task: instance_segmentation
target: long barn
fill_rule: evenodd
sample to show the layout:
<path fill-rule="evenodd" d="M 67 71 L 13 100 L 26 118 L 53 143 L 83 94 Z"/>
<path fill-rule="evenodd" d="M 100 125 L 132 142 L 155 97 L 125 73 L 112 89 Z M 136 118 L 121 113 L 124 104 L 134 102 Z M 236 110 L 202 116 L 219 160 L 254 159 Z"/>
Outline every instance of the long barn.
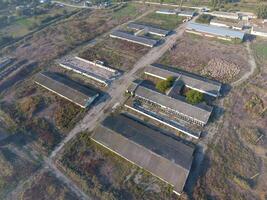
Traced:
<path fill-rule="evenodd" d="M 96 129 L 91 139 L 101 145 L 132 163 L 148 171 L 155 176 L 173 186 L 173 191 L 179 195 L 182 193 L 185 183 L 189 174 L 193 158 L 194 148 L 183 143 L 149 127 L 148 126 L 125 115 L 119 115 L 106 118 L 102 124 Z"/>
<path fill-rule="evenodd" d="M 70 101 L 83 108 L 87 107 L 97 98 L 99 94 L 95 91 L 87 87 L 83 86 L 76 82 L 69 79 L 64 78 L 58 75 L 51 73 L 46 72 L 44 73 L 40 73 L 35 76 L 35 83 L 58 95 Z"/>

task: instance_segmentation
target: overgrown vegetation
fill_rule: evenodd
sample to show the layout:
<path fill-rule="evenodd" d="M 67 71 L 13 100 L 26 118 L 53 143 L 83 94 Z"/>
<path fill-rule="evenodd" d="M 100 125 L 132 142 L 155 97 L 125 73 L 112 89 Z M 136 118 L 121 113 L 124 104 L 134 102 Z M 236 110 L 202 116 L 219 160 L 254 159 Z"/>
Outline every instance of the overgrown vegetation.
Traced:
<path fill-rule="evenodd" d="M 175 199 L 175 196 L 172 192 L 172 188 L 142 169 L 139 168 L 92 141 L 89 133 L 81 133 L 78 138 L 66 147 L 63 157 L 60 160 L 60 167 L 87 193 L 94 199 L 100 199 L 104 200 L 115 199 L 119 200 L 132 199 L 156 199 L 161 200 L 170 199 Z"/>
<path fill-rule="evenodd" d="M 163 93 L 164 93 L 170 88 L 171 88 L 175 80 L 175 78 L 173 77 L 169 77 L 165 80 L 162 80 L 157 82 L 156 87 L 156 89 Z"/>
<path fill-rule="evenodd" d="M 190 89 L 190 91 L 189 89 L 186 93 L 186 98 L 187 102 L 191 103 L 192 104 L 197 104 L 203 101 L 204 101 L 204 97 L 203 93 L 199 92 L 195 90 Z"/>
<path fill-rule="evenodd" d="M 209 24 L 213 17 L 213 16 L 205 14 L 203 14 L 199 16 L 196 20 L 196 22 L 200 23 Z"/>
<path fill-rule="evenodd" d="M 265 19 L 267 18 L 267 5 L 260 4 L 257 9 L 257 14 L 258 18 Z"/>

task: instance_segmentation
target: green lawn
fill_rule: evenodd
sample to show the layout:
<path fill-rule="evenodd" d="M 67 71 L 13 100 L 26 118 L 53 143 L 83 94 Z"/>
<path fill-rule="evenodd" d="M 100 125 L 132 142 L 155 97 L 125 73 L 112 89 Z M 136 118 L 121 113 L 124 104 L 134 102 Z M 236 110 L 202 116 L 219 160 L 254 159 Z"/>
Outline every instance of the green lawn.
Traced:
<path fill-rule="evenodd" d="M 167 29 L 171 30 L 176 28 L 177 27 L 182 23 L 183 17 L 180 17 L 176 15 L 168 15 L 158 14 L 154 12 L 147 15 L 139 20 L 138 21 L 138 22 L 148 24 L 159 27 L 160 28 Z"/>

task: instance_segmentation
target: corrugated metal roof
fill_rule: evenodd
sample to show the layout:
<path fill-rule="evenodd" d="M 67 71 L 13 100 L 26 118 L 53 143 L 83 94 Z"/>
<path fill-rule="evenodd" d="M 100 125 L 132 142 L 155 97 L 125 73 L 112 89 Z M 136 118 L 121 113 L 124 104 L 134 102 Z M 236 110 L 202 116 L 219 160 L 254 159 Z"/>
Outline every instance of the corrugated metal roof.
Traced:
<path fill-rule="evenodd" d="M 82 107 L 86 107 L 88 103 L 90 101 L 98 96 L 97 92 L 87 87 L 85 87 L 73 81 L 51 73 L 40 73 L 35 76 L 35 82 L 40 85 L 53 92 L 69 100 Z"/>
<path fill-rule="evenodd" d="M 129 23 L 127 27 L 132 29 L 143 30 L 141 29 L 146 29 L 149 33 L 153 34 L 154 33 L 156 34 L 165 36 L 169 34 L 169 31 L 167 30 L 157 28 L 146 25 L 134 23 Z"/>
<path fill-rule="evenodd" d="M 180 113 L 180 114 L 192 119 L 200 122 L 204 124 L 206 124 L 208 121 L 212 111 L 212 107 L 206 105 L 201 107 L 196 105 L 192 105 L 182 100 L 182 97 L 178 99 L 175 99 L 166 95 L 150 89 L 141 85 L 138 85 L 135 90 L 134 93 L 137 97 L 143 98 L 150 101 L 154 103 L 165 107 L 176 112 Z M 135 85 L 137 84 L 135 83 L 131 83 Z M 135 87 L 130 87 L 133 88 Z"/>
<path fill-rule="evenodd" d="M 199 90 L 216 97 L 218 96 L 221 89 L 222 84 L 216 81 L 208 79 L 204 77 L 193 74 L 176 69 L 174 70 L 169 70 L 152 65 L 149 65 L 151 66 L 145 68 L 145 73 L 161 77 L 166 79 L 167 78 L 171 76 L 175 77 L 179 77 L 179 80 L 183 82 L 186 86 Z"/>
<path fill-rule="evenodd" d="M 245 33 L 241 32 L 242 31 L 232 30 L 227 28 L 221 27 L 213 26 L 202 24 L 190 22 L 189 24 L 188 22 L 187 28 L 188 30 L 192 30 L 204 33 L 215 35 L 223 37 L 238 38 L 242 40 L 243 40 Z"/>
<path fill-rule="evenodd" d="M 109 117 L 105 119 L 101 126 L 96 129 L 95 133 L 92 137 L 92 139 L 108 148 L 141 167 L 149 171 L 153 174 L 169 183 L 173 185 L 175 190 L 179 193 L 182 191 L 191 167 L 194 150 L 195 149 L 159 132 L 152 129 L 147 126 L 127 117 L 123 115 Z"/>
<path fill-rule="evenodd" d="M 138 36 L 136 36 L 132 34 L 121 31 L 114 31 L 109 35 L 112 37 L 123 39 L 134 42 L 140 44 L 147 46 L 153 47 L 154 46 L 157 44 L 157 40 L 146 38 Z"/>

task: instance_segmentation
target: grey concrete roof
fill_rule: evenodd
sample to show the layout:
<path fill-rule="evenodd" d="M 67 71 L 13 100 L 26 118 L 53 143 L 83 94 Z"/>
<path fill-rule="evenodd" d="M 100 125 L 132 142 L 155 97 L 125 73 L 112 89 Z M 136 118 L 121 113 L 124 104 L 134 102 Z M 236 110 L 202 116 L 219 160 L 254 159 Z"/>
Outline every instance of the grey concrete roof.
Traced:
<path fill-rule="evenodd" d="M 121 156 L 152 173 L 154 175 L 173 185 L 176 192 L 181 193 L 190 170 L 193 156 L 194 148 L 193 148 L 178 141 L 148 127 L 130 118 L 123 115 L 120 115 L 106 118 L 102 124 L 95 131 L 95 133 L 92 137 L 93 140 L 103 145 Z"/>
<path fill-rule="evenodd" d="M 190 73 L 176 69 L 171 71 L 172 70 L 169 70 L 154 66 L 155 65 L 149 65 L 151 66 L 145 68 L 145 73 L 153 74 L 153 75 L 161 77 L 165 79 L 171 76 L 179 78 L 179 80 L 183 82 L 186 86 L 209 94 L 215 97 L 219 95 L 221 88 L 222 84 L 216 81 L 208 79 L 204 77 L 200 76 Z"/>
<path fill-rule="evenodd" d="M 194 16 L 195 12 L 196 11 L 180 11 L 178 14 L 178 15 L 183 16 Z"/>
<path fill-rule="evenodd" d="M 239 14 L 237 13 L 229 12 L 217 11 L 213 11 L 213 12 L 209 14 L 217 16 L 216 15 L 228 16 L 232 16 L 238 18 L 239 16 Z"/>
<path fill-rule="evenodd" d="M 244 24 L 244 22 L 242 21 L 237 21 L 236 23 L 227 21 L 225 21 L 217 19 L 213 19 L 209 22 L 212 23 L 217 23 L 226 25 L 232 27 L 236 27 L 243 28 Z"/>
<path fill-rule="evenodd" d="M 170 31 L 168 30 L 161 29 L 153 27 L 146 25 L 134 23 L 130 23 L 126 26 L 129 28 L 139 30 L 146 29 L 149 33 L 154 34 L 165 36 L 169 34 Z"/>
<path fill-rule="evenodd" d="M 178 99 L 175 99 L 164 94 L 162 94 L 158 92 L 145 87 L 141 85 L 138 85 L 135 90 L 136 91 L 129 91 L 129 88 L 128 90 L 129 92 L 133 92 L 136 96 L 142 98 L 159 105 L 165 107 L 189 118 L 200 122 L 204 124 L 206 124 L 208 121 L 212 111 L 212 107 L 206 105 L 204 106 L 200 106 L 192 105 L 183 100 L 182 97 Z M 136 82 L 131 84 L 136 85 Z M 130 88 L 135 88 L 132 86 L 130 86 Z"/>
<path fill-rule="evenodd" d="M 218 36 L 223 37 L 237 38 L 243 40 L 245 33 L 241 32 L 242 31 L 232 30 L 227 28 L 214 26 L 203 24 L 195 23 L 191 22 L 187 24 L 187 29 L 199 32 L 210 34 Z"/>
<path fill-rule="evenodd" d="M 176 14 L 176 11 L 175 10 L 167 9 L 160 9 L 156 11 L 156 13 L 160 13 L 169 14 Z"/>
<path fill-rule="evenodd" d="M 109 35 L 112 37 L 122 39 L 136 43 L 141 44 L 143 45 L 152 47 L 156 45 L 157 44 L 157 40 L 147 38 L 133 35 L 133 34 L 128 33 L 121 31 L 114 31 Z"/>
<path fill-rule="evenodd" d="M 40 73 L 35 76 L 35 82 L 40 85 L 53 92 L 69 100 L 82 107 L 86 107 L 88 102 L 89 101 L 90 101 L 98 96 L 97 92 L 87 87 L 85 87 L 69 79 L 64 78 L 58 75 L 51 73 L 43 72 L 45 73 Z"/>

